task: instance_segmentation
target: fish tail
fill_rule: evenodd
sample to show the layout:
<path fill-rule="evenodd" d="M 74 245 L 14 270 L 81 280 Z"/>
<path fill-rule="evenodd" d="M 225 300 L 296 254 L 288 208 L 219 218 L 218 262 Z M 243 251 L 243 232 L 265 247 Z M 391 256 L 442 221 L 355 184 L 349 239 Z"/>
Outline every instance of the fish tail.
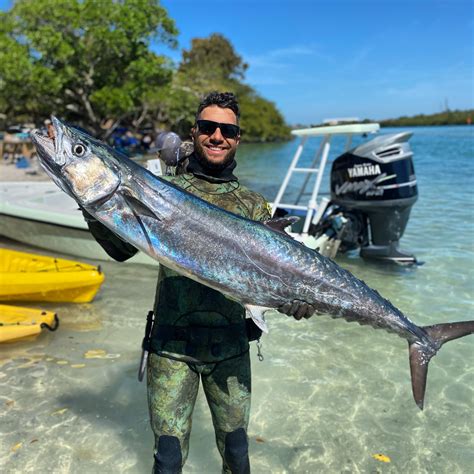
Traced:
<path fill-rule="evenodd" d="M 463 322 L 446 323 L 422 327 L 427 334 L 432 342 L 434 349 L 418 341 L 409 344 L 409 356 L 412 386 L 413 395 L 416 403 L 420 409 L 423 409 L 428 367 L 430 360 L 441 346 L 448 341 L 455 339 L 474 333 L 474 321 L 467 321 Z"/>

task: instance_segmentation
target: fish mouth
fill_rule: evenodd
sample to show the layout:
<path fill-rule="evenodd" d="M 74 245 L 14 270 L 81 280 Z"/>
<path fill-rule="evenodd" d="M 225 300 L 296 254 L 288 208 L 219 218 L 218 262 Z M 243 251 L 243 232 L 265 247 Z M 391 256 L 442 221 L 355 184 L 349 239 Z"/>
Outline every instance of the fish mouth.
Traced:
<path fill-rule="evenodd" d="M 66 160 L 63 152 L 61 152 L 64 130 L 61 122 L 56 117 L 52 116 L 51 119 L 53 130 L 52 134 L 45 135 L 36 130 L 32 131 L 30 134 L 31 139 L 37 150 L 40 162 L 44 167 L 52 171 L 57 171 L 65 164 Z"/>
<path fill-rule="evenodd" d="M 54 139 L 42 134 L 39 131 L 35 130 L 30 133 L 30 135 L 32 140 L 37 149 L 42 155 L 46 159 L 54 157 L 55 153 L 55 141 Z"/>
<path fill-rule="evenodd" d="M 61 166 L 56 162 L 55 157 L 56 157 L 55 140 L 48 136 L 43 135 L 38 131 L 36 130 L 29 133 L 32 141 L 35 146 L 40 164 L 46 172 L 47 174 L 51 176 L 57 173 Z"/>
<path fill-rule="evenodd" d="M 63 132 L 60 121 L 54 117 L 52 117 L 53 131 L 52 136 L 43 134 L 36 130 L 30 132 L 31 139 L 36 149 L 39 163 L 46 173 L 56 184 L 59 187 L 68 194 L 71 195 L 69 187 L 62 178 L 62 172 L 61 172 L 66 160 L 64 155 L 61 151 Z"/>

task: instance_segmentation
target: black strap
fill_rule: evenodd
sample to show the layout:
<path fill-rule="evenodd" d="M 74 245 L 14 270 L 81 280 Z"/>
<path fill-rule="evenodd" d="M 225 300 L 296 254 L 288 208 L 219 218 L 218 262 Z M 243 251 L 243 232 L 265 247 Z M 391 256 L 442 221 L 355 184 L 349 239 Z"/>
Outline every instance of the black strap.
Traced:
<path fill-rule="evenodd" d="M 262 331 L 255 323 L 252 318 L 248 318 L 245 320 L 247 336 L 250 342 L 252 341 L 259 340 L 262 334 Z"/>
<path fill-rule="evenodd" d="M 50 326 L 46 323 L 41 323 L 40 327 L 42 328 L 46 328 L 51 331 L 56 331 L 59 326 L 59 320 L 56 314 L 54 316 L 54 322 L 53 326 Z"/>

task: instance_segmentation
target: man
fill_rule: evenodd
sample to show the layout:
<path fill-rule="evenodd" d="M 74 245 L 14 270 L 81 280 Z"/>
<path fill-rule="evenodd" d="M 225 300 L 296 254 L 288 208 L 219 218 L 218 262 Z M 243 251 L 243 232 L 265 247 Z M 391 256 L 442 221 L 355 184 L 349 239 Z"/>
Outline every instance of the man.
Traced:
<path fill-rule="evenodd" d="M 154 311 L 156 319 L 144 346 L 149 352 L 147 374 L 148 399 L 152 430 L 155 436 L 155 473 L 179 473 L 187 458 L 193 411 L 200 380 L 211 411 L 218 449 L 223 459 L 223 472 L 250 473 L 247 431 L 250 408 L 251 380 L 249 350 L 249 341 L 260 337 L 260 331 L 250 319 L 246 319 L 243 306 L 214 290 L 182 276 L 160 264 Z M 240 141 L 239 106 L 233 94 L 214 92 L 205 97 L 198 108 L 192 134 L 194 151 L 189 157 L 183 174 L 166 178 L 187 191 L 229 211 L 247 218 L 264 221 L 270 219 L 269 206 L 262 196 L 242 186 L 234 175 L 236 151 Z M 113 234 L 90 216 L 86 215 L 90 230 L 96 239 L 113 258 L 122 261 L 134 255 L 136 249 Z M 314 309 L 299 300 L 282 305 L 280 311 L 299 319 L 312 316 Z"/>

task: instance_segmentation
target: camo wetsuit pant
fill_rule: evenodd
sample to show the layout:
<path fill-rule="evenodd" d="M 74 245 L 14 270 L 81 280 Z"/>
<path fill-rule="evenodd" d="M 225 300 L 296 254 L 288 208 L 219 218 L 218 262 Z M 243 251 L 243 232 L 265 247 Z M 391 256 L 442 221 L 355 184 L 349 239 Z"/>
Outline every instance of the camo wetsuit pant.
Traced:
<path fill-rule="evenodd" d="M 181 467 L 185 463 L 188 453 L 193 411 L 201 378 L 203 387 L 211 413 L 216 436 L 217 446 L 223 460 L 223 472 L 230 472 L 224 460 L 226 446 L 225 442 L 227 434 L 244 429 L 246 434 L 249 419 L 251 392 L 251 374 L 249 353 L 247 352 L 237 357 L 214 364 L 196 366 L 153 354 L 149 355 L 147 376 L 148 386 L 148 399 L 151 423 L 155 438 L 155 451 L 157 451 L 160 436 L 173 436 L 179 440 L 182 456 Z"/>

